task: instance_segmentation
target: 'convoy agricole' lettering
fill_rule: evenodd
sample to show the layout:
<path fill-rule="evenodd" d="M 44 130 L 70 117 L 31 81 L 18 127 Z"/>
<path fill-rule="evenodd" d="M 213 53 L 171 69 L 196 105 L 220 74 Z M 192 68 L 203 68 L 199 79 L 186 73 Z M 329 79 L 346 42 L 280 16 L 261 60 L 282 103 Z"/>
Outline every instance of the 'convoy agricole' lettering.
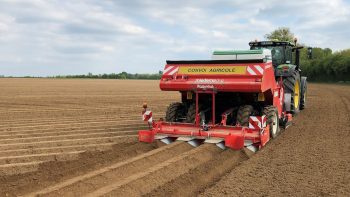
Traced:
<path fill-rule="evenodd" d="M 211 72 L 228 72 L 226 73 L 231 72 L 235 72 L 235 68 L 212 68 L 208 71 Z"/>
<path fill-rule="evenodd" d="M 235 68 L 210 68 L 208 72 L 211 73 L 224 73 L 222 72 L 229 73 L 233 73 L 235 72 Z M 205 73 L 207 72 L 207 68 L 188 68 L 187 72 L 190 73 Z"/>
<path fill-rule="evenodd" d="M 190 68 L 189 67 L 188 72 L 193 72 L 197 73 L 200 72 L 204 72 L 205 74 L 206 70 L 205 68 Z"/>

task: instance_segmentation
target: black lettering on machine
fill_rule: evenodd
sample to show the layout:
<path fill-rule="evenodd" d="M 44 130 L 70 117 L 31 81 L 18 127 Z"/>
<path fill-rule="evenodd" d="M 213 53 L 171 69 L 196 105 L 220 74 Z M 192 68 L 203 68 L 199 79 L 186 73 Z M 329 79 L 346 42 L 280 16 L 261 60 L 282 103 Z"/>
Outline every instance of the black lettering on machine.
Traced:
<path fill-rule="evenodd" d="M 188 73 L 205 73 L 206 72 L 206 68 L 188 68 Z"/>

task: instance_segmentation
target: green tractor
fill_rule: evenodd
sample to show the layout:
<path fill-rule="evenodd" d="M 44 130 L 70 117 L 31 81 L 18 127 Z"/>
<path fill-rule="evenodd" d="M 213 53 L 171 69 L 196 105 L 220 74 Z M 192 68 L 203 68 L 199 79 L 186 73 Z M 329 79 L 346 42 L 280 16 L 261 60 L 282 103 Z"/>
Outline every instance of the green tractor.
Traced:
<path fill-rule="evenodd" d="M 300 49 L 304 48 L 301 46 L 296 46 L 296 39 L 295 43 L 284 41 L 257 41 L 249 43 L 251 50 L 264 49 L 270 49 L 272 57 L 272 63 L 274 67 L 276 79 L 282 77 L 285 90 L 285 99 L 286 103 L 290 103 L 290 105 L 285 105 L 287 111 L 293 114 L 297 114 L 298 112 L 306 107 L 307 81 L 307 77 L 300 75 L 302 74 L 300 66 Z M 311 58 L 312 56 L 312 48 L 308 48 L 308 57 Z"/>

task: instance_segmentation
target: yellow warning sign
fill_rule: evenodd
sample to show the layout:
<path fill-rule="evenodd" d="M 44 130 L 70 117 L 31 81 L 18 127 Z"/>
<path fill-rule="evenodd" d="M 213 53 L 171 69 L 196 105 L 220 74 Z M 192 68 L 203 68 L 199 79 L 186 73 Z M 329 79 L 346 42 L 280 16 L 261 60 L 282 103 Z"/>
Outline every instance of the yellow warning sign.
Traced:
<path fill-rule="evenodd" d="M 178 74 L 189 74 L 187 75 L 196 74 L 210 75 L 219 74 L 224 75 L 241 74 L 245 74 L 246 72 L 246 66 L 180 66 L 179 69 Z"/>

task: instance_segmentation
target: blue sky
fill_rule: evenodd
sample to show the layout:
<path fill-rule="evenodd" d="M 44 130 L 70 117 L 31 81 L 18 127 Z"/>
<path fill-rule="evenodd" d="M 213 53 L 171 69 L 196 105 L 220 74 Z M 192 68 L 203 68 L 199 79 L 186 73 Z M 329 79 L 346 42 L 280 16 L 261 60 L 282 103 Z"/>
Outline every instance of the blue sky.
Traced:
<path fill-rule="evenodd" d="M 218 49 L 247 49 L 249 41 L 256 39 L 262 40 L 265 34 L 281 26 L 289 27 L 301 42 L 313 46 L 328 47 L 335 51 L 349 48 L 350 38 L 350 2 L 342 0 L 312 0 L 292 1 L 270 0 L 262 1 L 244 0 L 240 1 L 230 0 L 192 0 L 163 1 L 159 0 L 76 0 L 72 1 L 64 0 L 0 0 L 0 75 L 25 76 L 46 76 L 72 74 L 101 73 L 114 73 L 124 71 L 135 73 L 154 73 L 163 68 L 166 59 L 209 59 L 212 51 Z"/>

